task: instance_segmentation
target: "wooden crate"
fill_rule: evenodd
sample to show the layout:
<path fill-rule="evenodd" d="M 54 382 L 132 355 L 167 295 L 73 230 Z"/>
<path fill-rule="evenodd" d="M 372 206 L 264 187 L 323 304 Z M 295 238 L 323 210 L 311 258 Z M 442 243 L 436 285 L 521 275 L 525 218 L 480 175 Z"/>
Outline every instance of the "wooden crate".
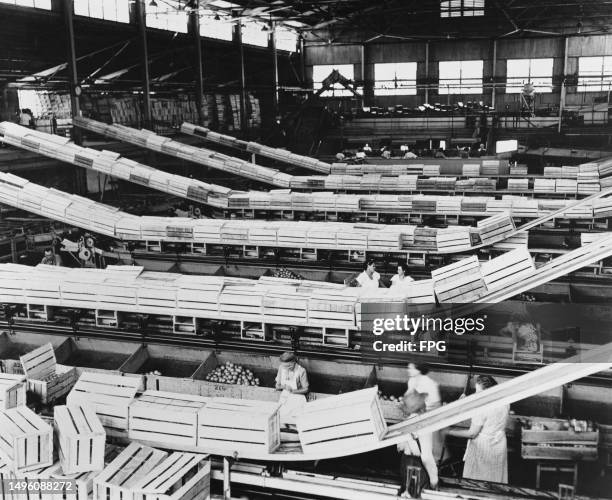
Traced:
<path fill-rule="evenodd" d="M 141 377 L 123 376 L 89 372 L 84 371 L 67 398 L 67 405 L 79 405 L 88 404 L 92 405 L 102 424 L 108 436 L 119 436 L 123 437 L 127 435 L 129 407 L 142 383 Z"/>
<path fill-rule="evenodd" d="M 198 446 L 204 450 L 221 450 L 239 453 L 244 450 L 268 453 L 274 452 L 280 444 L 280 433 L 279 404 L 270 402 L 249 400 L 238 400 L 227 398 L 213 398 L 198 414 Z"/>
<path fill-rule="evenodd" d="M 210 499 L 211 464 L 208 455 L 174 452 L 152 470 L 134 486 L 134 500 L 206 500 Z"/>
<path fill-rule="evenodd" d="M 472 256 L 432 271 L 432 278 L 434 282 L 434 290 L 439 302 L 449 302 L 465 303 L 470 302 L 487 291 L 477 256 Z"/>
<path fill-rule="evenodd" d="M 134 500 L 135 491 L 134 487 L 167 457 L 167 453 L 153 448 L 135 443 L 131 443 L 94 479 L 93 500 Z"/>
<path fill-rule="evenodd" d="M 329 397 L 306 403 L 296 422 L 301 444 L 305 453 L 312 453 L 328 451 L 341 448 L 344 450 L 370 444 L 379 441 L 385 434 L 387 429 L 378 395 L 378 386 L 370 388 Z"/>
<path fill-rule="evenodd" d="M 4 460 L 13 473 L 17 474 L 53 464 L 53 431 L 51 426 L 46 423 L 28 407 L 19 407 L 0 411 L 0 427 L 2 439 L 0 439 L 0 459 Z"/>
<path fill-rule="evenodd" d="M 157 391 L 147 391 L 130 404 L 128 435 L 129 439 L 160 443 L 171 445 L 197 446 L 198 413 L 204 406 L 208 398 L 200 396 Z"/>
<path fill-rule="evenodd" d="M 76 368 L 57 365 L 55 354 L 51 343 L 48 343 L 20 357 L 20 359 L 27 381 L 27 389 L 40 397 L 42 403 L 49 404 L 69 392 L 76 380 Z"/>
<path fill-rule="evenodd" d="M 26 402 L 26 386 L 25 377 L 21 375 L 8 374 L 4 373 L 0 373 L 0 410 L 4 410 L 21 406 L 25 406 Z"/>
<path fill-rule="evenodd" d="M 525 459 L 550 460 L 595 461 L 598 457 L 598 449 L 599 431 L 576 432 L 572 429 L 565 429 L 562 425 L 568 421 L 559 419 L 537 418 L 532 419 L 532 423 L 544 425 L 544 429 L 536 430 L 521 428 L 521 456 Z"/>
<path fill-rule="evenodd" d="M 69 474 L 100 470 L 104 469 L 104 459 L 106 435 L 98 417 L 92 407 L 87 405 L 77 406 L 55 406 L 54 411 L 54 428 L 56 432 L 60 463 L 65 474 Z"/>

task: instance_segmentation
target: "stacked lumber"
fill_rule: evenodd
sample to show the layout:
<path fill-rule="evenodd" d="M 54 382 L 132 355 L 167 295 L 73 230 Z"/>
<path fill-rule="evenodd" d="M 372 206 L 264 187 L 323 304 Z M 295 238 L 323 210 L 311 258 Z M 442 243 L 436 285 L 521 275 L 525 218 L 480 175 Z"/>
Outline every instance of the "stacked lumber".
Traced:
<path fill-rule="evenodd" d="M 532 258 L 526 246 L 503 254 L 497 258 L 486 261 L 481 264 L 481 270 L 484 282 L 488 289 L 500 289 L 509 284 L 515 283 L 526 277 L 531 275 L 535 270 L 535 266 Z"/>
<path fill-rule="evenodd" d="M 432 277 L 434 284 L 434 291 L 439 302 L 444 303 L 469 303 L 487 293 L 487 290 L 478 259 L 475 255 L 470 257 L 432 271 Z"/>
<path fill-rule="evenodd" d="M 242 454 L 250 451 L 272 453 L 280 446 L 280 434 L 279 405 L 271 402 L 240 399 L 220 398 L 214 398 L 199 411 L 198 418 L 198 447 L 207 450 L 228 453 L 236 452 Z"/>
<path fill-rule="evenodd" d="M 2 439 L 0 439 L 0 458 L 12 473 L 18 475 L 31 470 L 53 464 L 53 431 L 51 426 L 44 422 L 42 418 L 25 406 L 14 408 L 0 411 L 0 428 L 2 432 Z"/>
<path fill-rule="evenodd" d="M 207 399 L 199 396 L 155 391 L 146 391 L 137 399 L 131 402 L 129 408 L 128 436 L 130 439 L 171 445 L 176 444 L 195 447 L 197 443 L 197 420 L 199 411 L 203 408 Z"/>
<path fill-rule="evenodd" d="M 148 476 L 168 455 L 168 453 L 146 446 L 135 443 L 131 443 L 100 473 L 94 479 L 93 496 L 94 500 L 114 499 L 135 500 L 136 494 L 135 486 L 144 478 Z"/>
<path fill-rule="evenodd" d="M 70 474 L 97 471 L 104 469 L 105 442 L 106 438 L 105 431 L 92 407 L 87 405 L 77 406 L 54 406 L 54 428 L 56 433 L 60 461 L 64 474 Z"/>
<path fill-rule="evenodd" d="M 147 474 L 134 484 L 134 500 L 210 500 L 211 463 L 207 455 L 188 453 L 174 452 L 164 459 Z"/>
<path fill-rule="evenodd" d="M 69 392 L 76 380 L 76 368 L 70 367 L 57 364 L 55 355 L 52 344 L 48 343 L 20 357 L 20 361 L 26 377 L 28 390 L 38 395 L 42 403 L 47 404 L 52 402 Z M 30 286 L 38 286 L 34 284 Z"/>
<path fill-rule="evenodd" d="M 18 407 L 25 406 L 26 402 L 26 386 L 25 377 L 21 375 L 4 373 L 0 373 L 0 410 L 6 410 Z"/>
<path fill-rule="evenodd" d="M 371 388 L 328 397 L 306 403 L 297 418 L 296 423 L 302 447 L 305 453 L 317 453 L 340 448 L 347 451 L 367 444 L 379 442 L 386 433 L 387 427 L 383 415 L 377 387 Z"/>
<path fill-rule="evenodd" d="M 128 428 L 129 407 L 134 399 L 141 382 L 140 377 L 126 377 L 118 375 L 111 375 L 84 371 L 67 397 L 67 405 L 71 406 L 88 405 L 92 406 L 108 436 L 125 436 Z"/>

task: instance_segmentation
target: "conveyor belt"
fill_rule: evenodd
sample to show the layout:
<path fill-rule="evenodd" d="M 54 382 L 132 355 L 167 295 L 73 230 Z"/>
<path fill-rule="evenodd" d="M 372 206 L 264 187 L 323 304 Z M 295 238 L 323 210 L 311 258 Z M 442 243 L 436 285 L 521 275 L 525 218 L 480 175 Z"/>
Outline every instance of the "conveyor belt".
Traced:
<path fill-rule="evenodd" d="M 140 130 L 119 125 L 109 125 L 89 119 L 77 117 L 73 122 L 76 126 L 159 152 L 194 162 L 206 166 L 282 188 L 305 189 L 312 191 L 328 190 L 413 192 L 422 190 L 463 191 L 481 194 L 495 191 L 495 181 L 490 181 L 479 189 L 462 186 L 462 180 L 457 186 L 455 178 L 436 177 L 440 174 L 435 172 L 431 180 L 419 179 L 419 175 L 411 174 L 404 174 L 393 176 L 383 176 L 376 174 L 365 176 L 343 174 L 322 176 L 300 176 L 290 175 L 271 168 L 260 166 L 244 160 L 226 155 L 204 148 L 199 148 L 181 143 L 145 130 Z M 584 194 L 600 190 L 599 182 L 593 182 L 590 171 L 584 173 L 588 176 L 588 182 L 579 182 L 575 179 L 561 179 L 557 182 L 559 189 L 553 188 L 551 192 L 565 195 L 569 192 Z M 181 129 L 187 133 L 194 130 L 207 130 L 186 124 Z M 524 186 L 520 186 L 515 192 L 519 195 Z M 585 168 L 592 169 L 593 164 L 586 164 Z M 506 193 L 514 193 L 513 189 Z M 478 180 L 480 184 L 486 181 Z M 513 178 L 514 183 L 519 182 Z"/>
<path fill-rule="evenodd" d="M 590 219 L 610 216 L 612 212 L 612 205 L 590 202 L 608 195 L 612 187 L 576 202 L 569 203 L 565 200 L 529 199 L 520 196 L 498 199 L 494 197 L 398 195 L 352 195 L 323 192 L 317 193 L 293 193 L 289 190 L 280 190 L 268 192 L 256 191 L 238 191 L 164 172 L 124 158 L 120 158 L 118 154 L 74 145 L 68 139 L 35 131 L 7 122 L 1 122 L 0 127 L 3 142 L 80 166 L 101 173 L 217 208 L 232 210 L 246 209 L 325 213 L 360 213 L 365 215 L 373 213 L 437 215 L 449 216 L 486 217 L 508 212 L 515 218 L 537 219 L 548 214 L 552 211 L 569 219 Z M 188 160 L 192 155 L 178 156 Z"/>

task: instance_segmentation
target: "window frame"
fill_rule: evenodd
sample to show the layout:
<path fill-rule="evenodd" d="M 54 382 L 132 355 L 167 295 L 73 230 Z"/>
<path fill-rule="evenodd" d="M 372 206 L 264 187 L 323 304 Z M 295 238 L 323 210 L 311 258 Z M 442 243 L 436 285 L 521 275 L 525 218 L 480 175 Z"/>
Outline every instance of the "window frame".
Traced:
<path fill-rule="evenodd" d="M 338 69 L 339 71 L 344 77 L 354 81 L 355 76 L 354 73 L 355 68 L 353 64 L 324 64 L 320 65 L 313 65 L 312 70 L 313 90 L 316 91 L 320 89 L 323 81 L 334 69 Z M 338 84 L 334 84 L 334 86 L 331 90 L 327 90 L 321 94 L 321 97 L 350 97 L 354 95 L 351 91 Z M 315 80 L 315 68 L 328 68 L 321 80 Z M 350 72 L 350 76 L 346 73 Z M 350 67 L 350 71 L 347 69 Z"/>
<path fill-rule="evenodd" d="M 506 59 L 506 81 L 505 90 L 506 94 L 521 94 L 523 87 L 526 83 L 532 83 L 538 93 L 553 93 L 554 58 L 528 58 Z M 508 65 L 509 61 L 528 61 L 527 75 L 513 76 L 509 76 Z M 550 62 L 550 76 L 546 75 L 532 75 L 534 64 L 535 68 L 542 67 L 544 61 Z M 517 82 L 522 80 L 518 86 L 509 85 L 510 82 Z"/>
<path fill-rule="evenodd" d="M 383 63 L 374 63 L 374 96 L 390 96 L 417 95 L 417 67 L 418 63 L 415 61 L 404 61 L 406 62 Z M 378 79 L 377 72 L 383 66 L 389 67 L 395 66 L 394 77 L 392 80 L 386 79 Z M 407 68 L 409 73 L 402 78 L 398 78 L 398 71 L 401 67 Z M 399 85 L 400 82 L 406 83 L 406 85 Z"/>
<path fill-rule="evenodd" d="M 438 95 L 479 95 L 483 94 L 484 64 L 484 60 L 462 60 L 458 61 L 438 61 Z M 450 78 L 442 78 L 442 65 L 453 64 L 459 64 L 459 72 L 458 76 Z M 478 63 L 480 73 L 480 77 L 464 77 L 463 74 L 464 71 L 463 66 L 467 63 Z M 443 81 L 455 82 L 452 85 L 443 83 Z"/>
<path fill-rule="evenodd" d="M 578 75 L 577 90 L 580 92 L 605 92 L 612 91 L 612 55 L 601 55 L 599 56 L 582 56 L 578 57 Z M 599 59 L 601 60 L 600 69 L 597 74 L 581 74 L 581 62 L 587 59 L 595 60 Z"/>

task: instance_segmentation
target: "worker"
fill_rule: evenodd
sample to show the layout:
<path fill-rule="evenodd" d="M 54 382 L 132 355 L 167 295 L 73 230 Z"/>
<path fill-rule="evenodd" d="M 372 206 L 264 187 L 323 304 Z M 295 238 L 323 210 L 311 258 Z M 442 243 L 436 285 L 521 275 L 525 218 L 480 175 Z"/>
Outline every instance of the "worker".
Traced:
<path fill-rule="evenodd" d="M 21 110 L 19 116 L 19 125 L 27 127 L 33 127 L 34 120 L 32 112 L 29 109 L 25 108 Z"/>
<path fill-rule="evenodd" d="M 385 285 L 380 282 L 380 274 L 376 272 L 376 263 L 372 260 L 368 260 L 364 265 L 364 270 L 356 279 L 358 286 L 366 288 L 374 288 L 385 287 Z"/>
<path fill-rule="evenodd" d="M 468 159 L 469 157 L 469 148 L 465 147 L 460 151 L 460 157 L 463 159 Z"/>
<path fill-rule="evenodd" d="M 486 156 L 487 152 L 485 146 L 485 144 L 481 143 L 479 148 L 477 152 L 479 156 Z"/>
<path fill-rule="evenodd" d="M 342 162 L 340 161 L 344 161 L 346 157 L 344 153 L 342 152 L 338 152 L 335 156 L 336 160 Z"/>
<path fill-rule="evenodd" d="M 439 158 L 443 159 L 447 158 L 444 152 L 443 148 L 438 148 L 434 155 L 434 158 Z"/>
<path fill-rule="evenodd" d="M 49 247 L 45 249 L 43 258 L 40 263 L 45 265 L 58 266 L 62 266 L 62 260 L 60 256 L 55 253 L 53 249 Z"/>
<path fill-rule="evenodd" d="M 390 150 L 385 148 L 382 152 L 381 156 L 385 159 L 390 159 L 391 157 L 391 152 Z"/>
<path fill-rule="evenodd" d="M 304 367 L 297 363 L 296 355 L 292 352 L 285 352 L 280 357 L 280 364 L 276 378 L 276 391 L 287 391 L 292 394 L 299 394 L 304 395 L 308 393 L 309 389 L 309 385 L 307 373 Z"/>
<path fill-rule="evenodd" d="M 409 283 L 414 282 L 414 279 L 410 277 L 407 273 L 408 267 L 406 263 L 399 263 L 397 270 L 397 274 L 391 278 L 391 289 L 404 289 Z"/>
<path fill-rule="evenodd" d="M 399 495 L 403 498 L 419 498 L 421 490 L 429 483 L 428 487 L 435 490 L 438 486 L 438 467 L 434 457 L 442 455 L 443 442 L 439 433 L 427 433 L 408 434 L 406 441 L 397 445 L 398 451 L 402 452 L 400 473 L 402 478 Z M 401 408 L 404 418 L 409 419 L 425 412 L 426 407 L 425 403 L 426 395 L 413 392 L 403 398 Z M 420 475 L 420 480 L 418 484 L 410 484 L 410 478 L 408 474 L 408 467 L 424 467 L 427 474 Z"/>
<path fill-rule="evenodd" d="M 417 158 L 417 155 L 410 149 L 404 154 L 403 159 L 412 159 Z"/>
<path fill-rule="evenodd" d="M 469 439 L 464 457 L 463 477 L 466 478 L 506 484 L 508 480 L 506 425 L 509 411 L 509 405 L 505 404 L 490 410 L 482 411 L 472 417 L 470 429 L 450 429 L 446 435 Z M 493 377 L 486 375 L 478 375 L 475 380 L 475 391 L 479 393 L 498 384 Z"/>
<path fill-rule="evenodd" d="M 372 149 L 371 147 L 367 142 L 363 148 L 363 152 L 367 154 L 365 155 L 368 155 L 372 153 Z"/>
<path fill-rule="evenodd" d="M 406 395 L 413 391 L 414 391 L 420 394 L 427 394 L 425 402 L 426 402 L 426 410 L 430 411 L 441 406 L 441 400 L 439 387 L 438 383 L 428 376 L 429 368 L 427 364 L 423 363 L 409 363 L 407 368 L 408 374 L 408 378 Z"/>

